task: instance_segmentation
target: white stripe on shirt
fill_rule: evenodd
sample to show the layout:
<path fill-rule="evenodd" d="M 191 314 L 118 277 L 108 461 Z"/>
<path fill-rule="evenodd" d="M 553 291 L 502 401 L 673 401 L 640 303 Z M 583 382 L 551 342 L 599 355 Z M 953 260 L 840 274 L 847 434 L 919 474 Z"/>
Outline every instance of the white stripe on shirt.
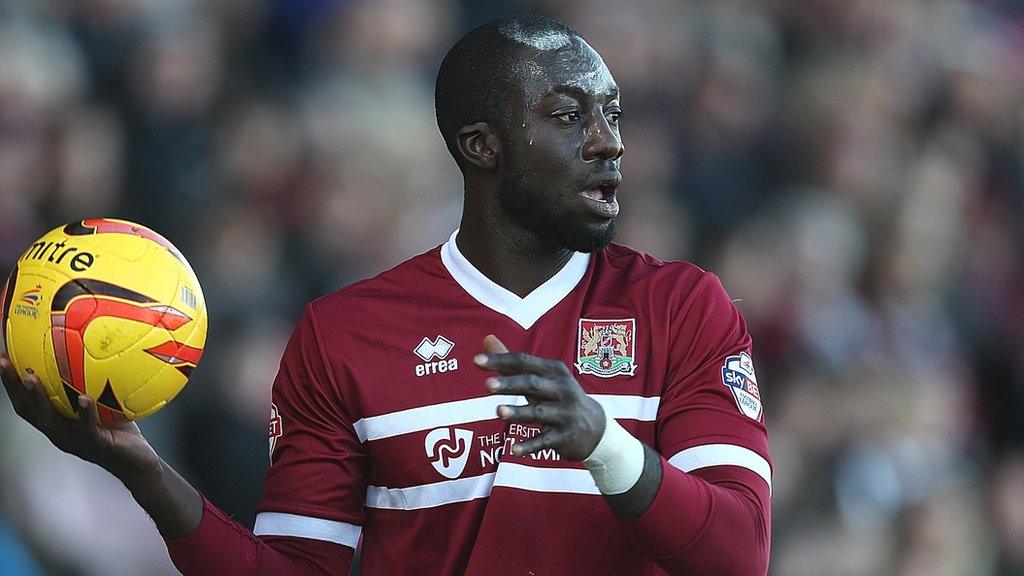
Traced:
<path fill-rule="evenodd" d="M 256 536 L 285 536 L 306 538 L 330 542 L 350 547 L 354 549 L 357 544 L 362 528 L 359 526 L 343 522 L 292 514 L 275 512 L 262 512 L 257 514 L 253 531 Z"/>
<path fill-rule="evenodd" d="M 590 472 L 585 469 L 553 468 L 541 468 L 507 462 L 503 462 L 498 469 L 494 485 L 499 486 L 538 492 L 586 494 L 599 495 L 600 493 Z"/>
<path fill-rule="evenodd" d="M 514 488 L 536 492 L 600 495 L 599 491 L 589 471 L 582 469 L 550 468 L 534 467 L 502 461 L 496 472 L 470 477 L 402 488 L 392 488 L 373 486 L 367 487 L 366 506 L 372 508 L 412 510 L 434 507 L 488 497 L 493 487 Z"/>
<path fill-rule="evenodd" d="M 496 409 L 500 404 L 525 405 L 527 400 L 522 396 L 512 395 L 492 395 L 413 408 L 361 419 L 353 424 L 360 442 L 377 440 L 409 433 L 474 422 L 496 419 Z M 632 419 L 642 421 L 655 421 L 661 397 L 647 397 L 631 395 L 591 394 L 591 397 L 598 401 L 609 415 L 617 419 Z"/>
<path fill-rule="evenodd" d="M 754 472 L 763 478 L 771 491 L 772 484 L 771 479 L 772 473 L 770 465 L 765 458 L 750 449 L 735 445 L 727 444 L 710 444 L 691 447 L 683 450 L 668 458 L 668 462 L 685 472 L 715 466 L 736 466 L 745 468 Z"/>
<path fill-rule="evenodd" d="M 429 508 L 488 497 L 493 487 L 515 488 L 535 492 L 601 495 L 589 471 L 585 469 L 536 467 L 510 462 L 501 462 L 496 472 L 470 477 L 400 488 L 367 486 L 366 506 L 372 508 L 410 510 Z M 771 471 L 768 462 L 762 457 L 749 449 L 738 446 L 723 444 L 714 444 L 694 447 L 684 450 L 669 458 L 668 462 L 685 472 L 707 467 L 725 465 L 739 466 L 753 471 L 764 478 L 771 490 Z"/>
<path fill-rule="evenodd" d="M 402 488 L 367 486 L 365 507 L 386 509 L 411 510 L 429 508 L 487 497 L 490 493 L 496 472 L 482 475 Z"/>

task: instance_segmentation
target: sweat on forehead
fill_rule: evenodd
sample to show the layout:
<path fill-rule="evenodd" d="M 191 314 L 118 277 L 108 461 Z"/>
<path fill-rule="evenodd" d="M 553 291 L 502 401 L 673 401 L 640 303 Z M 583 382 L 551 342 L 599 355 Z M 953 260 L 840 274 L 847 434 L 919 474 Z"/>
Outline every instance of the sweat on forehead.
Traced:
<path fill-rule="evenodd" d="M 582 39 L 577 37 L 570 48 L 540 52 L 518 62 L 516 68 L 527 94 L 538 91 L 545 93 L 564 91 L 555 88 L 574 88 L 576 92 L 595 94 L 609 93 L 618 91 L 613 78 L 600 55 Z"/>
<path fill-rule="evenodd" d="M 570 44 L 573 38 L 571 34 L 563 30 L 529 30 L 517 19 L 499 26 L 498 31 L 499 35 L 524 45 L 543 51 L 556 50 Z"/>

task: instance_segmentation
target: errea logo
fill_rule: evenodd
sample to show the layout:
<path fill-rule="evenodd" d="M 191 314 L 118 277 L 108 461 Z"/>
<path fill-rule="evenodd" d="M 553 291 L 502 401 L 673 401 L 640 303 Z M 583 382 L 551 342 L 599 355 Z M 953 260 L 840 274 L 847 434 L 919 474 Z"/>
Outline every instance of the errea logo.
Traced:
<path fill-rule="evenodd" d="M 417 377 L 456 370 L 458 369 L 458 362 L 457 358 L 446 359 L 456 344 L 440 334 L 434 340 L 424 337 L 421 341 L 413 350 L 416 355 L 426 362 L 415 366 L 415 373 Z"/>
<path fill-rule="evenodd" d="M 439 334 L 433 342 L 425 336 L 413 351 L 414 353 L 425 361 L 429 361 L 436 356 L 441 359 L 445 359 L 454 347 L 455 343 Z"/>

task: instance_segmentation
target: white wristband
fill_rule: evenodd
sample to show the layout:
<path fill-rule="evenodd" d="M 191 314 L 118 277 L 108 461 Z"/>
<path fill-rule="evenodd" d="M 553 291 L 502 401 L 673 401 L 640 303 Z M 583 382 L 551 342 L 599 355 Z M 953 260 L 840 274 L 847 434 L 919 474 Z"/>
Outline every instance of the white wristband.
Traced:
<path fill-rule="evenodd" d="M 583 462 L 592 475 L 601 493 L 607 495 L 623 494 L 635 485 L 643 472 L 645 453 L 643 444 L 628 432 L 613 418 L 606 413 L 606 426 L 603 436 L 593 451 Z"/>

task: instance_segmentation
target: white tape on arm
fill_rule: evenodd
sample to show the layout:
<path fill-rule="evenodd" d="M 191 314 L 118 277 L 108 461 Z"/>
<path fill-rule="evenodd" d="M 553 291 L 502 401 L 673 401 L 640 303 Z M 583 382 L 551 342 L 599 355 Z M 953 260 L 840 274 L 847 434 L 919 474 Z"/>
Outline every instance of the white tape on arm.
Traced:
<path fill-rule="evenodd" d="M 612 417 L 606 414 L 606 426 L 603 436 L 594 450 L 583 462 L 592 475 L 601 494 L 612 495 L 625 493 L 637 483 L 643 471 L 645 454 L 644 445 L 628 432 Z"/>

